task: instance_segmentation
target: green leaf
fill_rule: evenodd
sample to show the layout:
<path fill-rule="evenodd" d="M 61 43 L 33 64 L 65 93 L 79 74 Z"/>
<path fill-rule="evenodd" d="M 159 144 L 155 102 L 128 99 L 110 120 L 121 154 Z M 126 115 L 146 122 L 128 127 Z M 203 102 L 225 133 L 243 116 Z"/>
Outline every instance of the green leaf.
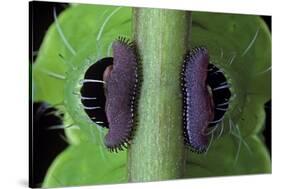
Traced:
<path fill-rule="evenodd" d="M 43 187 L 50 187 L 73 186 L 88 185 L 99 184 L 122 183 L 127 182 L 127 169 L 126 165 L 127 153 L 125 152 L 121 152 L 117 154 L 108 152 L 100 146 L 94 145 L 91 143 L 86 143 L 86 142 L 79 145 L 72 145 L 56 158 L 52 165 L 49 169 L 46 177 L 43 184 Z"/>

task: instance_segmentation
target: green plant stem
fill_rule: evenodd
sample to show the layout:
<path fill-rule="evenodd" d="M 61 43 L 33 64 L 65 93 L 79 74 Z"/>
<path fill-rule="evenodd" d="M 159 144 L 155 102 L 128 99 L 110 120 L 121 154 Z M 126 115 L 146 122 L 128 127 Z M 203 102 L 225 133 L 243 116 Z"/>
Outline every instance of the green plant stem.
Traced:
<path fill-rule="evenodd" d="M 138 123 L 133 142 L 129 149 L 128 159 L 129 163 L 128 168 L 130 182 L 162 180 L 181 178 L 184 170 L 184 150 L 182 126 L 182 104 L 180 78 L 184 55 L 186 53 L 188 46 L 189 29 L 191 20 L 190 13 L 185 11 L 141 8 L 135 8 L 133 13 L 134 31 L 134 35 L 141 61 L 143 80 L 140 95 L 138 110 Z"/>

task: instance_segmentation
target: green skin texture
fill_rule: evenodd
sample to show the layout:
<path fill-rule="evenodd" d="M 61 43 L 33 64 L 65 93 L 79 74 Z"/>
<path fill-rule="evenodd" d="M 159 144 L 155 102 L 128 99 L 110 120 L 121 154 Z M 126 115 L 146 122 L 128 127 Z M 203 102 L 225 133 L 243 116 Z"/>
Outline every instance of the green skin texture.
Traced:
<path fill-rule="evenodd" d="M 271 161 L 260 134 L 264 126 L 265 113 L 263 107 L 264 103 L 271 98 L 271 71 L 260 73 L 271 66 L 271 36 L 263 21 L 256 16 L 192 12 L 193 23 L 191 35 L 191 47 L 204 45 L 208 48 L 212 62 L 223 70 L 231 84 L 231 92 L 237 96 L 231 100 L 230 108 L 224 120 L 224 129 L 221 137 L 213 142 L 207 154 L 198 154 L 190 152 L 187 148 L 183 148 L 182 137 L 179 132 L 181 126 L 180 115 L 168 118 L 167 111 L 160 111 L 158 117 L 144 115 L 155 115 L 155 112 L 170 107 L 169 115 L 176 115 L 179 111 L 181 98 L 179 81 L 175 81 L 179 76 L 179 67 L 178 63 L 159 65 L 155 68 L 148 64 L 144 64 L 143 70 L 145 75 L 140 97 L 139 112 L 139 123 L 134 144 L 131 146 L 128 165 L 127 151 L 116 154 L 108 152 L 103 145 L 103 136 L 107 130 L 98 130 L 96 125 L 89 120 L 83 110 L 77 95 L 72 94 L 80 89 L 79 81 L 89 65 L 88 58 L 92 59 L 89 63 L 94 63 L 96 59 L 107 56 L 107 49 L 111 42 L 120 35 L 132 38 L 132 10 L 128 8 L 122 8 L 114 15 L 106 25 L 100 43 L 95 42 L 100 28 L 106 17 L 115 7 L 87 5 L 77 5 L 69 8 L 60 15 L 58 19 L 65 36 L 76 51 L 76 55 L 72 55 L 63 42 L 54 25 L 50 27 L 40 48 L 36 63 L 33 67 L 33 89 L 34 101 L 43 100 L 51 104 L 64 104 L 58 107 L 66 113 L 65 125 L 74 124 L 80 126 L 65 129 L 70 146 L 56 158 L 47 173 L 43 185 L 45 187 L 71 186 L 95 184 L 120 183 L 129 181 L 154 180 L 215 176 L 266 173 L 271 173 Z M 160 134 L 170 138 L 172 145 L 167 148 L 165 141 L 159 139 L 159 153 L 163 154 L 170 152 L 175 154 L 170 156 L 176 162 L 161 163 L 167 157 L 155 156 L 150 161 L 142 156 L 142 161 L 146 161 L 146 166 L 159 166 L 154 174 L 149 176 L 140 170 L 143 165 L 131 152 L 138 154 L 136 149 L 141 148 L 148 159 L 149 153 L 154 146 L 148 145 L 140 147 L 140 143 L 146 143 L 151 140 L 151 136 L 146 136 L 144 142 L 140 138 L 145 134 L 141 129 L 148 129 L 151 123 L 162 124 L 164 129 L 168 124 L 172 125 L 173 132 L 169 132 L 160 130 Z M 239 141 L 237 137 L 229 134 L 229 118 L 239 126 L 241 135 L 251 150 L 249 151 L 242 142 L 238 159 L 236 159 Z M 168 59 L 155 44 L 148 45 L 146 41 L 138 39 L 140 45 L 147 45 L 148 49 L 142 50 L 145 57 L 153 58 L 156 52 L 161 54 L 160 58 Z M 257 39 L 245 56 L 241 55 L 252 39 L 259 27 L 259 33 Z M 66 80 L 59 80 L 47 75 L 42 69 L 66 76 Z M 178 165 L 182 165 L 181 157 L 172 157 L 183 153 L 184 150 L 186 170 L 182 172 L 178 170 Z M 150 90 L 157 106 L 151 106 L 148 102 L 153 98 L 145 99 Z M 170 28 L 169 32 L 181 34 L 182 28 Z M 134 37 L 149 36 L 154 31 L 148 31 L 151 33 L 138 34 Z M 183 50 L 175 45 L 176 54 L 181 54 Z M 172 169 L 159 174 L 160 167 Z M 229 63 L 233 53 L 237 55 L 230 66 Z M 164 16 L 167 12 L 158 10 L 158 16 Z M 155 135 L 155 130 L 149 130 L 146 135 Z M 58 53 L 63 54 L 65 63 L 59 58 Z M 170 72 L 158 72 L 163 69 L 169 68 Z M 174 18 L 180 19 L 175 13 Z M 224 52 L 221 58 L 221 48 Z M 164 84 L 170 86 L 165 89 Z M 153 76 L 152 72 L 159 74 Z M 132 165 L 135 161 L 138 165 Z M 165 98 L 166 94 L 170 99 Z M 153 48 L 150 52 L 148 48 Z"/>

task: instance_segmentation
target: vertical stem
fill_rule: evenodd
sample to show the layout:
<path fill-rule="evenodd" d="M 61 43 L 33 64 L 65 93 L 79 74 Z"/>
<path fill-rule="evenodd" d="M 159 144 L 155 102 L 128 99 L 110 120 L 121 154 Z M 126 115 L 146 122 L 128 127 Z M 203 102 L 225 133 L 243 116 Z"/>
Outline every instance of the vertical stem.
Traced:
<path fill-rule="evenodd" d="M 182 103 L 180 83 L 180 75 L 182 67 L 184 54 L 186 53 L 188 46 L 188 41 L 190 21 L 190 14 L 185 11 L 157 9 L 140 8 L 136 8 L 133 13 L 134 17 L 134 35 L 141 61 L 143 79 L 138 108 L 138 123 L 133 142 L 129 149 L 129 178 L 131 182 L 140 181 L 146 181 L 161 180 L 181 178 L 184 170 L 184 147 L 182 133 Z"/>

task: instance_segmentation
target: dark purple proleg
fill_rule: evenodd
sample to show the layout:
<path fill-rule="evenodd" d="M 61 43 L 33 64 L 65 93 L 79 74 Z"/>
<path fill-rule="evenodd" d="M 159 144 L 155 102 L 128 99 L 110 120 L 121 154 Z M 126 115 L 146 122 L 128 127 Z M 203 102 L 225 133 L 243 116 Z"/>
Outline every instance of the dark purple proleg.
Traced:
<path fill-rule="evenodd" d="M 199 152 L 203 152 L 207 149 L 208 143 L 208 137 L 205 133 L 207 128 L 209 124 L 214 118 L 214 107 L 212 97 L 208 89 L 207 81 L 209 60 L 209 56 L 206 48 L 195 48 L 190 51 L 185 58 L 183 66 L 182 75 L 183 109 L 183 118 L 184 134 L 185 142 L 190 146 L 192 150 Z"/>
<path fill-rule="evenodd" d="M 209 63 L 209 56 L 206 48 L 193 48 L 187 55 L 183 64 L 182 77 L 183 107 L 183 121 L 185 142 L 191 147 L 191 150 L 200 153 L 205 152 L 209 145 L 209 135 L 214 133 L 215 129 L 208 131 L 211 127 L 218 127 L 220 122 L 222 122 L 224 115 L 228 108 L 229 104 L 229 100 L 231 95 L 227 81 L 222 71 L 214 65 Z"/>
<path fill-rule="evenodd" d="M 109 131 L 105 138 L 105 144 L 109 149 L 114 151 L 121 150 L 125 147 L 126 148 L 132 138 L 134 123 L 136 104 L 136 99 L 138 84 L 137 58 L 134 45 L 124 38 L 120 38 L 113 43 L 113 65 L 107 68 L 104 73 L 105 89 L 106 102 L 105 109 L 106 114 L 109 125 Z"/>

